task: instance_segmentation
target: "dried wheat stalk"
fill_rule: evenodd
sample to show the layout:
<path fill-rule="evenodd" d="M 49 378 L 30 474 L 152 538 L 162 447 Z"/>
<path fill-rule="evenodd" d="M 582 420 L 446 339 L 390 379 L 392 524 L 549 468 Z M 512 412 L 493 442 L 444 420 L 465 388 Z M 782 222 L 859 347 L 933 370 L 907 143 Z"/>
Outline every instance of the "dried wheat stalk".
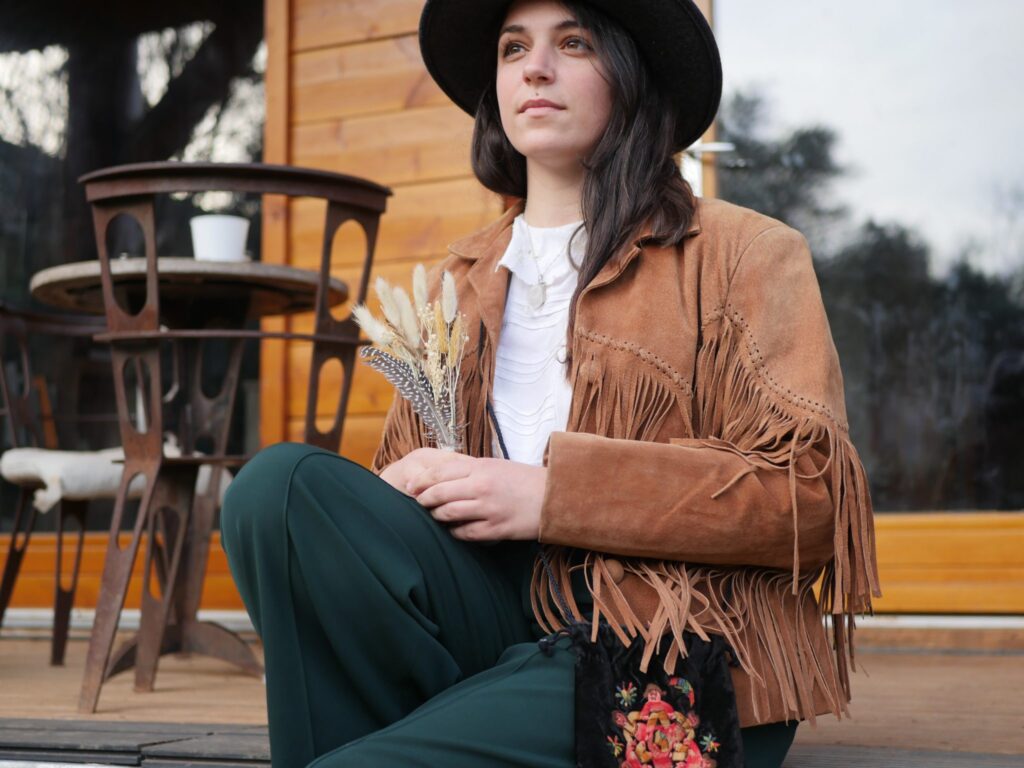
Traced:
<path fill-rule="evenodd" d="M 465 331 L 465 320 L 458 310 L 454 279 L 447 271 L 442 274 L 441 297 L 433 302 L 428 301 L 426 270 L 421 263 L 414 268 L 412 301 L 404 289 L 392 286 L 378 276 L 375 286 L 384 319 L 374 316 L 364 304 L 354 307 L 353 316 L 375 346 L 362 348 L 361 355 L 371 367 L 383 374 L 421 418 L 433 441 L 442 449 L 457 451 L 462 449 L 463 425 L 458 420 L 460 411 L 456 401 L 462 354 L 468 335 Z"/>

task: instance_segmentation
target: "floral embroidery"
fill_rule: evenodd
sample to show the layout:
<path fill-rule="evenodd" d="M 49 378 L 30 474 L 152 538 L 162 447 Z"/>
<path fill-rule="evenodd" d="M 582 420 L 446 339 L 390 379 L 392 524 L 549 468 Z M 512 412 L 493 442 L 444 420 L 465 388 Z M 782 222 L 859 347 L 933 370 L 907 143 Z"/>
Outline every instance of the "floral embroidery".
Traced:
<path fill-rule="evenodd" d="M 668 682 L 674 689 L 687 696 L 691 707 L 695 705 L 695 694 L 692 686 L 689 681 L 681 677 L 670 677 Z"/>
<path fill-rule="evenodd" d="M 700 718 L 692 708 L 695 700 L 693 687 L 685 678 L 673 677 L 668 680 L 670 687 L 683 695 L 690 706 L 689 711 L 680 712 L 665 698 L 666 692 L 653 682 L 644 689 L 644 702 L 641 708 L 628 711 L 616 710 L 612 715 L 612 721 L 625 743 L 617 737 L 607 737 L 615 757 L 623 759 L 619 766 L 623 768 L 716 768 L 718 762 L 709 755 L 718 751 L 721 745 L 709 731 L 698 735 L 701 725 Z M 628 710 L 636 700 L 636 687 L 630 682 L 617 687 L 616 698 Z"/>
<path fill-rule="evenodd" d="M 617 757 L 621 757 L 625 748 L 623 744 L 618 737 L 608 736 L 607 740 L 614 756 Z"/>
<path fill-rule="evenodd" d="M 630 707 L 635 703 L 637 694 L 635 685 L 631 682 L 627 682 L 620 685 L 617 689 L 616 694 L 616 698 L 624 708 Z"/>
<path fill-rule="evenodd" d="M 708 733 L 701 738 L 701 748 L 706 751 L 711 752 L 717 752 L 720 746 L 719 742 L 715 740 L 712 734 Z"/>

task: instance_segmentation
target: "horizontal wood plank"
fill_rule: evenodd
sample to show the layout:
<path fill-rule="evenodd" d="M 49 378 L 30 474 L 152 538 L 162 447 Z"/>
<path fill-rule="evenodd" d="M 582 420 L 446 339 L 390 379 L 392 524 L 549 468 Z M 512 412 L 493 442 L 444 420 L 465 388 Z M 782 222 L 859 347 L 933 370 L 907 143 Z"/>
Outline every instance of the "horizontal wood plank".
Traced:
<path fill-rule="evenodd" d="M 295 164 L 368 178 L 388 186 L 449 179 L 465 175 L 468 167 L 473 126 L 472 119 L 455 106 L 434 107 L 297 125 L 293 127 L 291 154 Z"/>
<path fill-rule="evenodd" d="M 1024 579 L 989 581 L 966 579 L 959 573 L 948 572 L 946 578 L 938 584 L 930 582 L 883 580 L 884 597 L 875 600 L 875 611 L 881 613 L 960 613 L 967 614 L 992 613 L 1018 614 L 1024 611 Z"/>
<path fill-rule="evenodd" d="M 481 186 L 474 178 L 466 178 L 400 187 L 388 201 L 388 209 L 382 217 L 374 259 L 375 264 L 391 261 L 423 260 L 445 254 L 450 243 L 491 223 L 501 215 L 502 205 L 500 197 Z M 288 263 L 305 268 L 318 268 L 322 246 L 326 205 L 319 201 L 303 199 L 291 202 Z M 337 243 L 332 252 L 332 264 L 340 267 L 361 265 L 364 257 L 362 249 L 344 249 Z"/>
<path fill-rule="evenodd" d="M 1024 565 L 1018 560 L 1001 565 L 979 548 L 975 561 L 954 566 L 907 564 L 890 545 L 889 533 L 908 524 L 941 532 L 945 529 L 947 538 L 955 538 L 966 529 L 978 540 L 986 536 L 991 540 L 1009 538 L 1023 552 L 1024 513 L 1002 515 L 938 514 L 925 516 L 878 514 L 879 565 L 884 596 L 875 602 L 878 613 L 924 612 L 929 613 L 1024 613 Z M 50 607 L 53 603 L 53 580 L 56 545 L 54 534 L 38 533 L 32 537 L 12 599 L 14 607 Z M 202 604 L 204 608 L 241 609 L 242 605 L 231 578 L 226 559 L 215 532 L 211 548 Z M 352 414 L 347 418 L 341 454 L 367 467 L 379 442 L 384 416 L 379 414 Z M 105 533 L 87 533 L 76 606 L 95 607 L 107 538 Z M 139 607 L 142 559 L 137 560 L 127 603 L 128 607 Z M 295 418 L 288 420 L 287 439 L 301 440 L 303 420 Z"/>
<path fill-rule="evenodd" d="M 883 597 L 875 602 L 876 610 L 883 612 L 964 613 L 1024 613 L 1024 513 L 971 512 L 967 513 L 876 514 L 877 549 Z"/>
<path fill-rule="evenodd" d="M 379 444 L 384 422 L 384 415 L 352 415 L 346 419 L 340 454 L 347 458 L 360 464 L 368 467 Z M 301 441 L 304 427 L 304 421 L 298 418 L 290 420 L 288 424 L 288 439 Z"/>
<path fill-rule="evenodd" d="M 894 564 L 886 558 L 883 576 L 883 585 L 898 582 L 911 581 L 921 584 L 948 584 L 953 571 L 950 567 L 939 564 L 930 566 Z M 996 582 L 1003 581 L 1024 584 L 1024 565 L 1003 566 L 980 562 L 965 566 L 955 571 L 956 580 L 968 583 Z"/>
<path fill-rule="evenodd" d="M 380 375 L 368 367 L 357 356 L 357 367 L 348 406 L 348 414 L 380 414 L 386 411 L 393 394 L 392 386 Z M 288 348 L 286 366 L 288 377 L 288 394 L 287 412 L 289 417 L 302 418 L 305 413 L 313 346 L 307 342 L 292 342 Z M 343 380 L 340 364 L 337 368 L 326 367 L 322 370 L 317 413 L 325 417 L 333 414 Z M 411 294 L 410 283 L 414 262 L 392 262 L 374 270 L 373 277 L 381 276 L 393 285 L 401 285 Z M 294 317 L 291 328 L 298 332 L 311 332 L 314 318 L 308 313 Z M 358 279 L 360 269 L 339 269 L 333 274 L 351 285 Z M 367 304 L 376 314 L 381 314 L 372 280 Z M 350 302 L 331 309 L 337 317 L 347 316 L 350 311 Z M 429 268 L 438 259 L 422 262 Z"/>
<path fill-rule="evenodd" d="M 930 566 L 951 569 L 982 564 L 1024 567 L 1024 514 L 972 512 L 970 513 L 876 514 L 876 527 L 886 535 L 878 541 L 879 555 L 889 562 L 917 566 Z"/>
<path fill-rule="evenodd" d="M 294 51 L 415 33 L 424 0 L 292 0 L 291 46 Z"/>
<path fill-rule="evenodd" d="M 375 113 L 390 112 L 425 106 L 446 106 L 451 103 L 430 77 L 423 65 L 416 36 L 410 35 L 389 39 L 336 47 L 293 55 L 291 71 L 291 124 L 300 124 Z"/>
<path fill-rule="evenodd" d="M 35 533 L 29 542 L 12 598 L 12 607 L 53 607 L 56 553 L 56 535 L 51 533 Z M 203 608 L 242 609 L 243 605 L 230 574 L 225 554 L 220 544 L 219 533 L 215 532 L 212 539 L 202 600 Z M 81 608 L 96 607 L 108 538 L 108 533 L 87 533 L 83 550 L 79 585 L 76 594 L 75 606 Z M 144 551 L 144 543 L 135 562 L 126 603 L 127 608 L 138 608 L 140 604 Z M 124 547 L 130 540 L 130 536 L 122 535 L 119 540 Z M 65 553 L 65 563 L 70 564 L 69 555 Z M 2 540 L 6 551 L 7 537 Z"/>

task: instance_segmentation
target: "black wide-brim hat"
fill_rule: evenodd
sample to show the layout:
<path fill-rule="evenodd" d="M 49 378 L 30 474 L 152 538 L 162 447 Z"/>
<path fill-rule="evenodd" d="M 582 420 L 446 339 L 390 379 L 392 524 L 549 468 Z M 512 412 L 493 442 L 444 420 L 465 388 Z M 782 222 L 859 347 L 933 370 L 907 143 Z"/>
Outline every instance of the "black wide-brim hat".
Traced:
<path fill-rule="evenodd" d="M 584 0 L 587 4 L 599 9 L 615 21 L 632 36 L 656 80 L 675 107 L 677 118 L 675 150 L 684 149 L 697 141 L 712 123 L 720 103 L 722 84 L 721 60 L 713 34 L 703 14 L 691 0 Z M 420 19 L 419 37 L 423 60 L 431 76 L 454 103 L 474 116 L 483 93 L 496 77 L 498 31 L 512 0 L 427 0 Z"/>

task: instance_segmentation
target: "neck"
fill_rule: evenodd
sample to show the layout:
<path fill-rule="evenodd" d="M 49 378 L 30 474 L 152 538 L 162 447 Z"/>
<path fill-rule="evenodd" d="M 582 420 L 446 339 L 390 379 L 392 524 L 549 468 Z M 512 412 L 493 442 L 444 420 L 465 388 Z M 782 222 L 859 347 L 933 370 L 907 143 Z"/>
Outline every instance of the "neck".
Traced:
<path fill-rule="evenodd" d="M 584 175 L 582 167 L 577 164 L 571 169 L 552 168 L 527 159 L 527 197 L 524 212 L 524 219 L 529 225 L 537 227 L 555 227 L 579 221 L 583 218 L 581 205 L 582 189 Z"/>

